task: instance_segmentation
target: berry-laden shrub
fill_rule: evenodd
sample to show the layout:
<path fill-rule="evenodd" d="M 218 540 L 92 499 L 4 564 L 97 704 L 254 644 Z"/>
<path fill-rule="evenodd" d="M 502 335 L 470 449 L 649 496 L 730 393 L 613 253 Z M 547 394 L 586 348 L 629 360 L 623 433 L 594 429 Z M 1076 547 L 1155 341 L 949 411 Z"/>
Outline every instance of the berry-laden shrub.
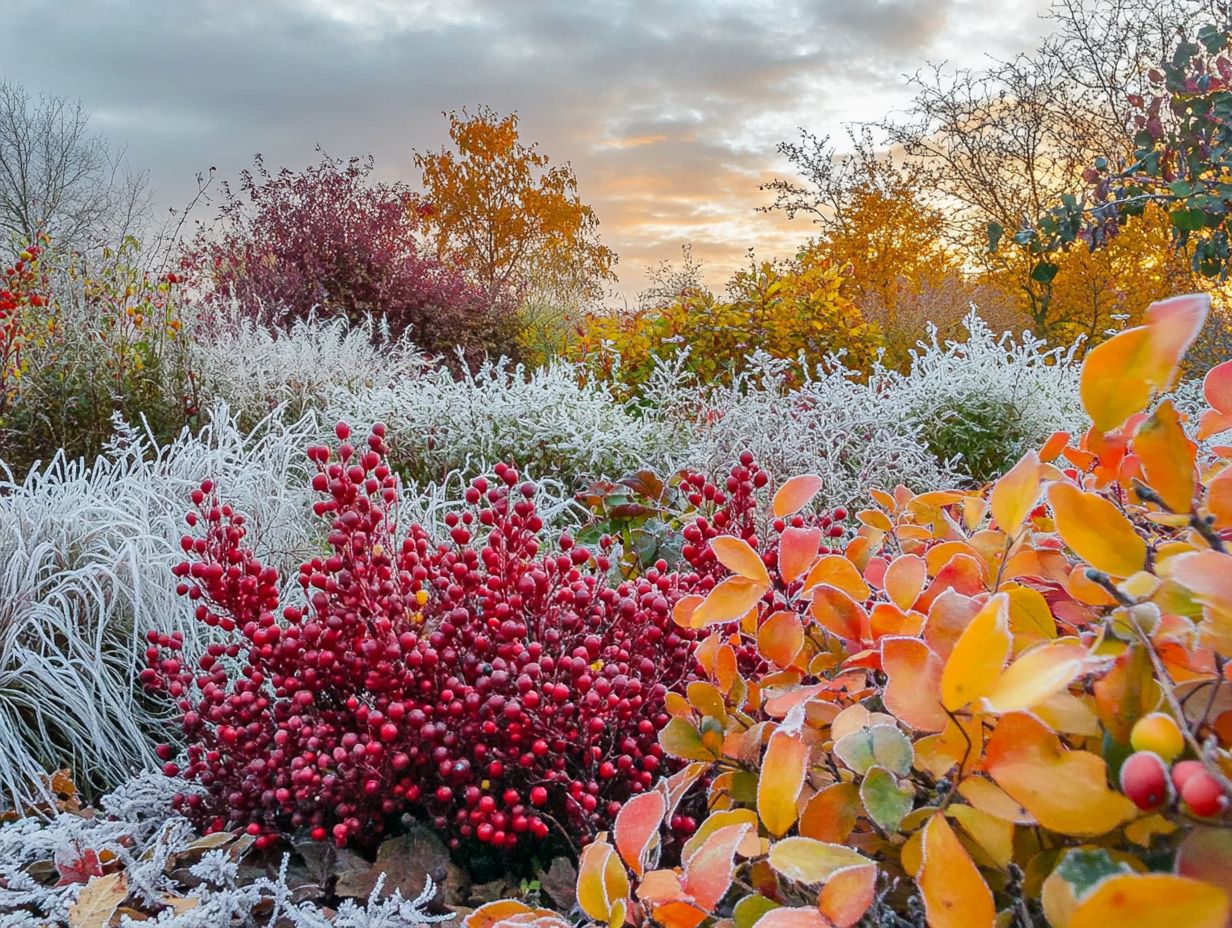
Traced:
<path fill-rule="evenodd" d="M 468 838 L 506 849 L 557 828 L 561 838 L 583 842 L 631 795 L 649 788 L 665 760 L 656 735 L 667 719 L 664 698 L 693 679 L 693 633 L 671 620 L 682 578 L 655 567 L 631 582 L 609 584 L 610 556 L 575 545 L 566 534 L 550 550 L 541 547 L 534 486 L 503 464 L 492 481 L 479 477 L 467 488 L 464 509 L 446 516 L 450 539 L 437 543 L 419 524 L 397 530 L 396 479 L 385 460 L 384 427 L 376 426 L 360 450 L 348 443 L 349 429 L 339 425 L 337 452 L 313 446 L 315 514 L 331 518 L 330 553 L 301 565 L 302 603 L 284 606 L 277 573 L 245 547 L 245 517 L 220 501 L 210 481 L 194 491 L 189 523 L 199 534 L 182 539 L 189 558 L 174 570 L 200 621 L 239 638 L 211 645 L 195 669 L 181 659 L 176 635 L 152 634 L 142 681 L 176 700 L 188 746 L 184 775 L 205 787 L 205 795 L 183 797 L 184 811 L 213 830 L 244 825 L 265 845 L 278 835 L 305 829 L 316 840 L 369 844 L 399 812 L 421 811 L 457 845 Z"/>
<path fill-rule="evenodd" d="M 680 600 L 677 621 L 706 635 L 696 650 L 705 677 L 666 699 L 671 719 L 659 735 L 665 754 L 687 764 L 621 806 L 610 831 L 581 852 L 576 897 L 586 919 L 609 926 L 827 928 L 885 925 L 942 928 L 1094 928 L 1110 924 L 1226 928 L 1232 915 L 1232 492 L 1232 448 L 1219 447 L 1203 462 L 1170 400 L 1154 401 L 1176 379 L 1183 353 L 1206 316 L 1206 298 L 1186 297 L 1151 305 L 1142 325 L 1119 334 L 1089 352 L 1082 373 L 1082 402 L 1094 425 L 1077 440 L 1062 432 L 1024 456 L 990 488 L 978 491 L 878 492 L 841 552 L 822 553 L 806 527 L 778 538 L 778 569 L 738 537 L 716 536 L 707 545 L 729 574 L 705 595 Z M 1198 438 L 1232 426 L 1232 360 L 1208 374 Z M 464 928 L 570 924 L 563 917 L 507 899 L 476 910 Z M 667 843 L 680 802 L 703 790 L 709 815 L 673 855 Z M 796 478 L 775 492 L 775 514 L 787 515 L 818 490 L 815 478 Z M 751 647 L 760 660 L 742 663 L 740 651 Z"/>

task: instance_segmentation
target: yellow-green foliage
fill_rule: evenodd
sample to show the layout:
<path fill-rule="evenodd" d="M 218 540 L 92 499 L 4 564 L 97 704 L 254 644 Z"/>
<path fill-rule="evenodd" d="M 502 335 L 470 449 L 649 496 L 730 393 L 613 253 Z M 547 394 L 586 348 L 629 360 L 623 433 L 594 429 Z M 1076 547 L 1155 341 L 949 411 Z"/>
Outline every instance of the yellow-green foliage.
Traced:
<path fill-rule="evenodd" d="M 839 267 L 831 263 L 794 261 L 781 265 L 768 261 L 751 261 L 748 269 L 737 273 L 729 283 L 726 301 L 703 288 L 687 289 L 665 304 L 623 314 L 592 314 L 584 318 L 579 338 L 572 348 L 573 356 L 587 363 L 596 375 L 633 388 L 647 381 L 658 359 L 667 359 L 688 348 L 687 368 L 705 380 L 726 381 L 745 367 L 748 356 L 758 349 L 778 358 L 795 358 L 802 355 L 813 361 L 843 350 L 851 368 L 868 367 L 882 343 L 881 329 L 865 321 L 843 291 L 846 278 Z"/>

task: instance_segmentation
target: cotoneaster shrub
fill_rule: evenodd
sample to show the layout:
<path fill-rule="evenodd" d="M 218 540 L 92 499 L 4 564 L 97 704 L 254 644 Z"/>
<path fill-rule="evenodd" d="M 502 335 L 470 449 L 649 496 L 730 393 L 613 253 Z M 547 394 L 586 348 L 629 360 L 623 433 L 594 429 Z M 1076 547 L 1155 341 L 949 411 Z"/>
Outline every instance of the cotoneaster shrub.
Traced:
<path fill-rule="evenodd" d="M 670 611 L 679 594 L 680 578 L 653 569 L 635 581 L 608 584 L 609 557 L 574 545 L 568 534 L 542 550 L 534 487 L 502 464 L 493 483 L 478 477 L 466 491 L 466 509 L 446 515 L 449 542 L 439 543 L 418 523 L 400 531 L 396 516 L 397 481 L 385 460 L 384 427 L 376 426 L 362 450 L 345 443 L 350 431 L 340 425 L 337 453 L 313 446 L 315 514 L 330 517 L 329 553 L 300 567 L 303 604 L 282 606 L 277 571 L 262 564 L 245 545 L 245 518 L 218 500 L 209 481 L 194 493 L 189 523 L 201 532 L 182 541 L 191 558 L 175 569 L 201 623 L 239 634 L 239 640 L 212 645 L 196 667 L 181 659 L 176 635 L 152 632 L 145 683 L 177 700 L 189 746 L 185 774 L 207 787 L 207 798 L 185 796 L 183 809 L 213 829 L 243 823 L 264 843 L 279 834 L 306 828 L 314 838 L 369 844 L 388 819 L 407 809 L 422 809 L 454 838 L 510 848 L 526 837 L 545 838 L 555 822 L 569 840 L 581 839 L 613 813 L 612 805 L 649 786 L 663 761 L 657 739 L 666 693 L 692 678 L 692 633 L 673 625 Z"/>
<path fill-rule="evenodd" d="M 581 920 L 613 926 L 812 928 L 871 926 L 1098 928 L 1109 924 L 1225 928 L 1232 913 L 1232 559 L 1232 450 L 1217 447 L 1203 467 L 1172 402 L 1151 403 L 1176 378 L 1182 354 L 1206 317 L 1206 298 L 1186 297 L 1151 305 L 1143 322 L 1090 351 L 1082 372 L 1082 403 L 1093 424 L 1080 438 L 1059 432 L 983 490 L 874 491 L 857 535 L 838 553 L 820 552 L 807 528 L 778 538 L 776 571 L 766 570 L 766 555 L 736 538 L 712 538 L 709 550 L 731 574 L 705 595 L 680 600 L 676 621 L 706 636 L 697 647 L 705 677 L 665 702 L 671 719 L 659 737 L 666 754 L 687 765 L 621 806 L 611 831 L 582 851 L 577 886 Z M 466 920 L 471 928 L 520 925 L 566 926 L 575 920 L 508 899 L 482 907 Z M 1232 425 L 1231 360 L 1208 374 L 1199 439 Z M 700 791 L 710 813 L 683 845 L 670 844 L 672 819 Z M 774 513 L 787 516 L 818 490 L 814 477 L 787 482 L 775 495 Z"/>

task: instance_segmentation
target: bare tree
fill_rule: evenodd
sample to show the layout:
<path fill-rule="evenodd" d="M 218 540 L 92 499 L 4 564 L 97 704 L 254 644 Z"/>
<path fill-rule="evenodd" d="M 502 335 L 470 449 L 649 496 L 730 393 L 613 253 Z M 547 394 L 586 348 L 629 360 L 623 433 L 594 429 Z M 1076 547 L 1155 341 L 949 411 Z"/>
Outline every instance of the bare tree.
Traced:
<path fill-rule="evenodd" d="M 83 251 L 118 242 L 135 231 L 148 207 L 148 187 L 146 173 L 130 170 L 123 149 L 115 148 L 105 137 L 90 130 L 89 118 L 80 101 L 49 95 L 31 96 L 20 84 L 0 81 L 0 240 L 0 247 L 11 247 L 45 232 L 62 247 Z"/>

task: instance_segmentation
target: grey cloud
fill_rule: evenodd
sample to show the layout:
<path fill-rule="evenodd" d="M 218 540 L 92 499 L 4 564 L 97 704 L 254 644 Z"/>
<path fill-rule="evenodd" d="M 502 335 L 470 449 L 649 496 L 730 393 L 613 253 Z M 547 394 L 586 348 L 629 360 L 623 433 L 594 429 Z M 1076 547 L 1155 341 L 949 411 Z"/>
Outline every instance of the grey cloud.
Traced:
<path fill-rule="evenodd" d="M 151 173 L 162 204 L 185 203 L 197 171 L 213 165 L 232 176 L 259 150 L 271 164 L 306 165 L 317 142 L 335 155 L 372 152 L 382 176 L 414 180 L 410 151 L 440 146 L 446 135 L 441 110 L 486 103 L 501 111 L 519 110 L 525 137 L 539 141 L 553 160 L 573 162 L 585 195 L 602 219 L 605 238 L 624 258 L 620 270 L 628 291 L 638 287 L 640 263 L 675 255 L 682 240 L 735 263 L 748 245 L 780 250 L 809 233 L 753 211 L 765 200 L 756 183 L 783 171 L 773 147 L 801 126 L 833 133 L 842 119 L 874 116 L 860 100 L 902 94 L 901 76 L 955 37 L 957 0 L 457 0 L 402 2 L 395 0 L 61 0 L 52 16 L 42 0 L 9 0 L 0 39 L 0 74 L 41 90 L 83 98 L 102 127 Z M 1016 0 L 987 0 L 980 17 L 989 17 Z"/>

